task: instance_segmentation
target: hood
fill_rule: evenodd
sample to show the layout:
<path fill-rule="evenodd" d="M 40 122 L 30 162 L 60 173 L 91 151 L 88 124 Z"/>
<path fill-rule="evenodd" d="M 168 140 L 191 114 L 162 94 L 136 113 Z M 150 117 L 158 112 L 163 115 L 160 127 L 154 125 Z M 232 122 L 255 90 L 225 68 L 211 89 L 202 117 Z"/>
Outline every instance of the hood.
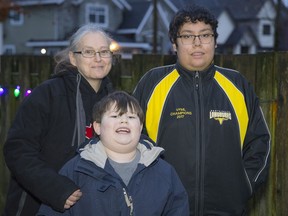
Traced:
<path fill-rule="evenodd" d="M 79 73 L 77 68 L 76 67 L 72 65 L 62 64 L 62 65 L 57 67 L 56 73 L 53 74 L 50 79 L 57 78 L 63 78 L 67 87 L 68 87 L 69 91 L 71 91 L 75 93 L 77 92 L 77 74 L 81 75 L 81 79 L 80 90 L 82 94 L 95 94 L 95 92 L 86 79 Z M 113 86 L 108 76 L 103 79 L 99 90 L 97 93 L 101 94 L 104 91 L 109 93 L 113 91 Z"/>
<path fill-rule="evenodd" d="M 78 71 L 76 67 L 68 66 L 67 67 L 63 66 L 62 66 L 61 70 L 51 76 L 51 79 L 56 78 L 63 78 L 64 82 L 70 92 L 71 91 L 75 93 L 77 92 L 77 75 L 79 76 L 80 74 L 81 78 L 81 82 L 80 87 L 81 92 L 88 94 L 87 93 L 93 94 L 94 93 L 95 93 L 94 89 L 92 88 L 88 82 Z"/>
<path fill-rule="evenodd" d="M 95 139 L 91 139 L 90 142 L 81 149 L 79 149 L 81 158 L 92 162 L 98 166 L 104 169 L 104 167 L 108 158 L 104 147 L 101 141 L 97 140 L 95 144 Z M 160 147 L 153 146 L 147 147 L 147 144 L 139 142 L 138 146 L 137 144 L 137 148 L 141 154 L 139 163 L 142 164 L 147 167 L 148 166 L 154 162 L 164 151 L 164 149 Z"/>

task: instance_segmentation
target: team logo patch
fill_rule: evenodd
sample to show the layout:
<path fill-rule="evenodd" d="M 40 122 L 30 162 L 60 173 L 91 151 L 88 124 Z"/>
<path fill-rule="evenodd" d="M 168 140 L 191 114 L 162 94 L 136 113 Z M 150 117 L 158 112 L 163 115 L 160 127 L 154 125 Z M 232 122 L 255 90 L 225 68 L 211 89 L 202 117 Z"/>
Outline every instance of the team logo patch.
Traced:
<path fill-rule="evenodd" d="M 212 119 L 219 121 L 219 124 L 222 125 L 224 121 L 229 120 L 231 120 L 232 119 L 230 111 L 224 111 L 216 110 L 212 110 L 211 109 L 209 118 Z"/>

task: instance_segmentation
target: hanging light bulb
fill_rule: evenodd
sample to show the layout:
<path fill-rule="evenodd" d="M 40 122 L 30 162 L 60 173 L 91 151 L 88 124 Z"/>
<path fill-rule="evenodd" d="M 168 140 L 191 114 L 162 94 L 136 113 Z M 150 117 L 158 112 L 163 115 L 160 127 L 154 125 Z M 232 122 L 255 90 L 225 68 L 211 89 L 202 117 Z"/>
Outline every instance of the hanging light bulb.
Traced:
<path fill-rule="evenodd" d="M 14 90 L 14 94 L 15 98 L 18 98 L 20 95 L 20 87 L 18 84 Z"/>
<path fill-rule="evenodd" d="M 3 87 L 1 85 L 0 88 L 0 96 L 4 95 L 5 93 L 5 91 Z"/>
<path fill-rule="evenodd" d="M 25 93 L 25 97 L 31 94 L 32 90 L 31 89 L 27 89 Z"/>

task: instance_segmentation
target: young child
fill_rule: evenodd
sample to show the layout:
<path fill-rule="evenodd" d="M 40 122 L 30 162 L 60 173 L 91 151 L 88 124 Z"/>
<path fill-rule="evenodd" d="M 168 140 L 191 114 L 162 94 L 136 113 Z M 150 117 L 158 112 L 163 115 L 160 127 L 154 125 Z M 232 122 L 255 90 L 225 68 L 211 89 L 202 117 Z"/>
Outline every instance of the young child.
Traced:
<path fill-rule="evenodd" d="M 146 139 L 140 139 L 144 119 L 144 115 L 142 110 L 136 99 L 123 91 L 117 91 L 104 98 L 93 107 L 93 124 L 94 130 L 99 137 L 91 139 L 79 152 L 79 154 L 72 159 L 61 169 L 60 174 L 66 176 L 74 181 L 80 188 L 83 194 L 79 201 L 68 210 L 63 213 L 56 212 L 48 206 L 42 205 L 37 216 L 43 216 L 72 215 L 77 216 L 81 215 L 86 216 L 94 215 L 101 216 L 120 216 L 118 215 L 155 216 L 188 216 L 189 212 L 188 199 L 187 194 L 174 168 L 159 157 L 164 150 L 160 147 L 156 147 Z"/>

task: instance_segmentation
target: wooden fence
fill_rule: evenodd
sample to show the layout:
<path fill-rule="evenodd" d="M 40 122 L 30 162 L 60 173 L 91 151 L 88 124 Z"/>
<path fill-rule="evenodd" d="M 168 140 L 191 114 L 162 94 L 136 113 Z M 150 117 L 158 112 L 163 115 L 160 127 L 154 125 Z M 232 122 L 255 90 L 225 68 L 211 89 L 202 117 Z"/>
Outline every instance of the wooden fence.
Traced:
<path fill-rule="evenodd" d="M 220 66 L 232 68 L 238 70 L 252 83 L 259 98 L 272 136 L 271 145 L 271 166 L 268 180 L 249 202 L 249 216 L 283 216 L 288 215 L 288 161 L 286 158 L 286 152 L 288 152 L 288 140 L 285 136 L 288 132 L 287 124 L 288 120 L 288 52 L 275 52 L 271 53 L 263 53 L 255 55 L 215 55 L 215 63 Z M 19 105 L 24 97 L 24 90 L 28 88 L 33 88 L 46 79 L 53 73 L 54 63 L 52 57 L 28 56 L 0 56 L 0 86 L 8 88 L 10 94 L 0 97 L 0 203 L 0 212 L 2 211 L 5 200 L 5 194 L 7 190 L 9 177 L 9 172 L 5 165 L 2 153 L 3 146 L 8 129 Z M 134 55 L 132 60 L 121 59 L 118 55 L 115 59 L 115 64 L 110 74 L 113 82 L 117 89 L 125 90 L 131 92 L 142 75 L 152 67 L 174 63 L 176 59 L 175 56 L 151 55 Z M 22 93 L 18 98 L 14 98 L 13 91 L 16 85 L 21 86 Z"/>

